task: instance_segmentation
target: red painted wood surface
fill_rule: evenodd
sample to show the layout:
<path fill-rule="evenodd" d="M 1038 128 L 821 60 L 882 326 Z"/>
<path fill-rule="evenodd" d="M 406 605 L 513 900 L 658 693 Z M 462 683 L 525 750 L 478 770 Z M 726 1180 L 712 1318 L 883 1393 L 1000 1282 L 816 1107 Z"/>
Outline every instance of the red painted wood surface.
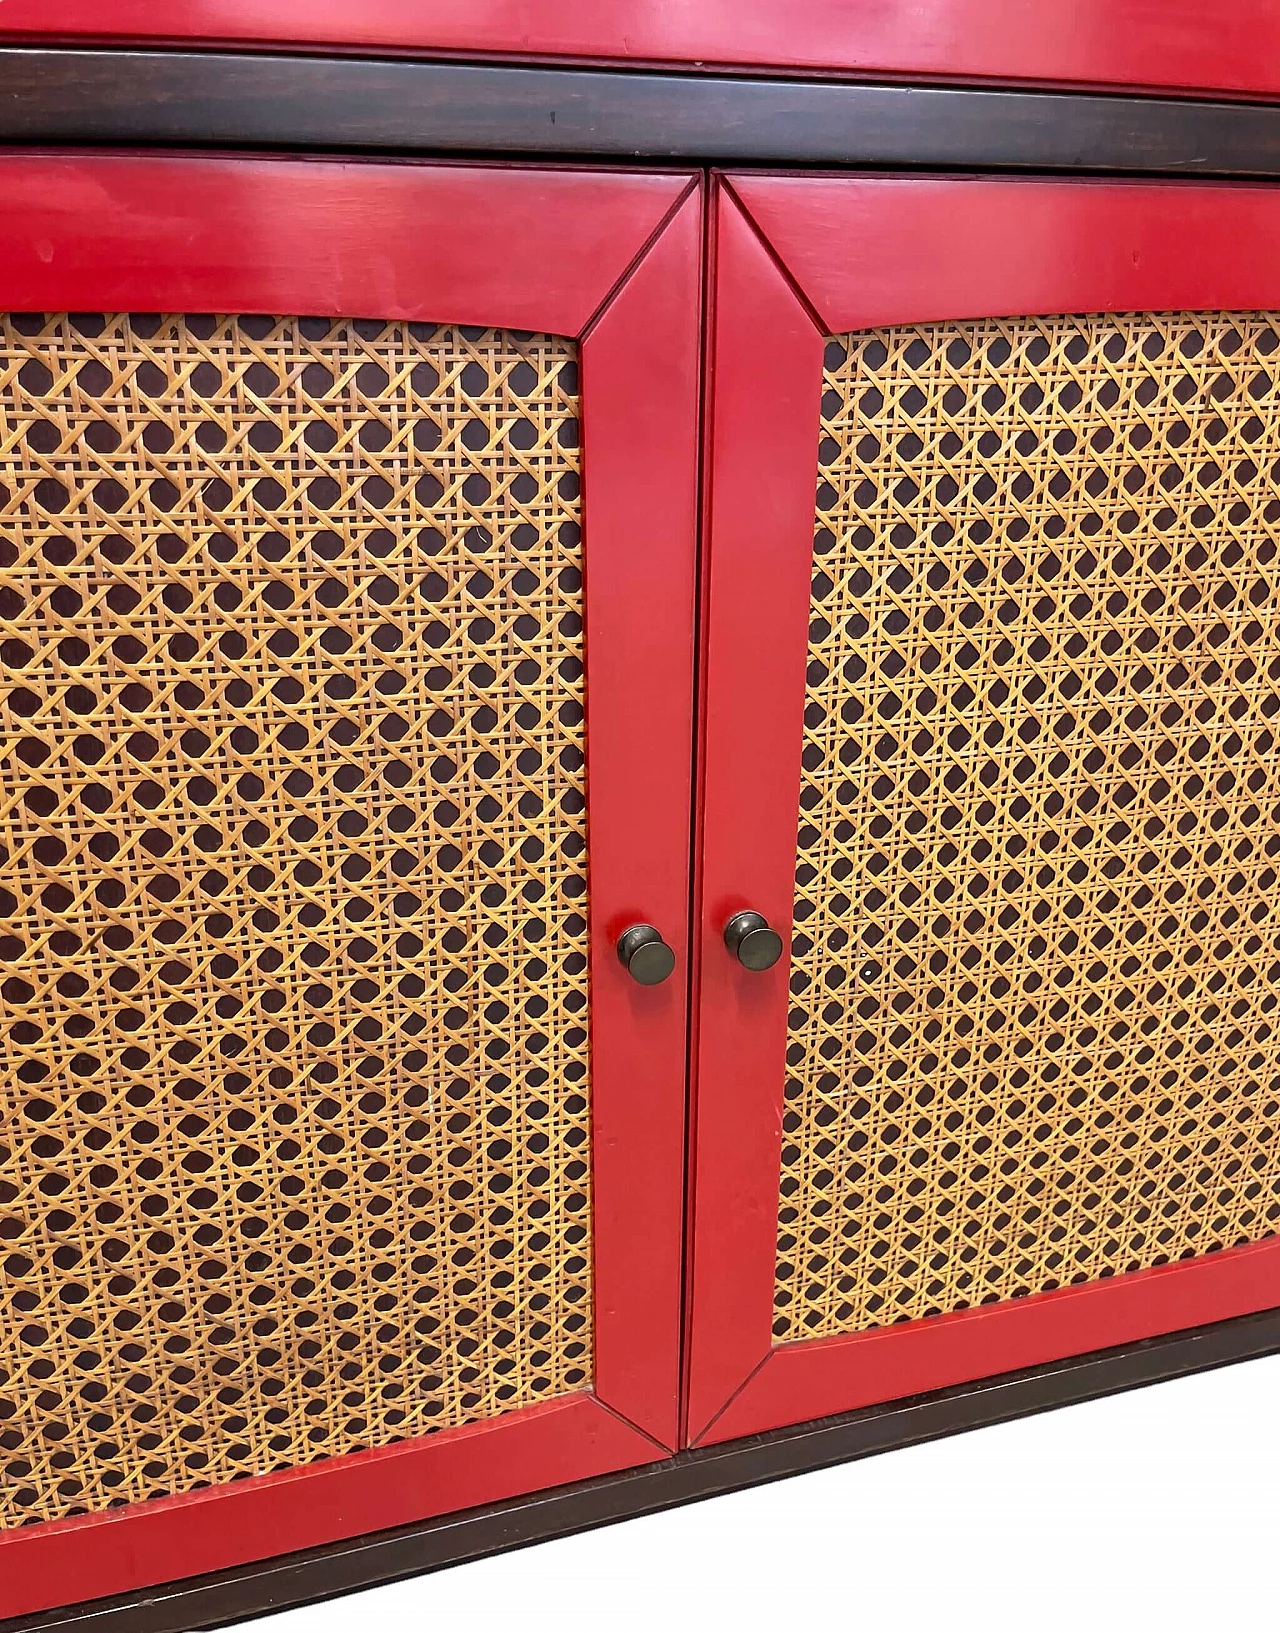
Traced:
<path fill-rule="evenodd" d="M 1280 189 L 1250 186 L 975 179 L 739 176 L 721 185 L 719 250 L 714 287 L 714 417 L 709 479 L 709 601 L 703 693 L 706 709 L 702 837 L 702 994 L 699 1002 L 689 1439 L 719 1440 L 1280 1305 L 1280 1242 L 1263 1243 L 1152 1271 L 860 1335 L 771 1346 L 787 991 L 782 964 L 763 978 L 737 969 L 717 940 L 724 917 L 737 906 L 758 906 L 779 929 L 790 924 L 796 848 L 804 662 L 814 521 L 822 334 L 881 324 L 1053 311 L 1268 308 L 1280 305 Z M 735 196 L 778 258 L 774 259 L 735 209 Z"/>
<path fill-rule="evenodd" d="M 0 309 L 272 312 L 442 321 L 579 334 L 688 183 L 677 176 L 467 165 L 255 158 L 11 152 L 0 155 Z"/>
<path fill-rule="evenodd" d="M 596 1300 L 596 1393 L 667 1447 L 677 1445 L 685 1119 L 683 1084 L 687 1012 L 688 892 L 697 484 L 699 302 L 701 278 L 701 192 L 694 189 L 582 345 L 589 875 L 592 910 L 592 1050 Z M 618 936 L 635 922 L 654 922 L 677 955 L 676 971 L 662 986 L 640 987 L 615 956 Z"/>
<path fill-rule="evenodd" d="M 745 174 L 733 180 L 733 189 L 830 332 L 931 319 L 1108 310 L 1249 310 L 1274 306 L 1280 297 L 1280 189 L 1273 185 L 1146 181 L 1052 181 L 1012 177 L 815 176 L 807 179 Z"/>
<path fill-rule="evenodd" d="M 565 55 L 591 58 L 845 70 L 859 73 L 1204 89 L 1261 95 L 1280 93 L 1280 12 L 1270 0 L 1015 0 L 575 0 L 363 0 L 177 0 L 161 12 L 146 0 L 6 0 L 2 32 L 18 38 L 138 39 L 335 46 L 508 55 Z"/>
<path fill-rule="evenodd" d="M 206 310 L 373 316 L 531 328 L 582 336 L 590 893 L 594 1001 L 592 1021 L 598 1373 L 595 1390 L 478 1424 L 280 1474 L 0 1535 L 0 1618 L 234 1565 L 650 1461 L 675 1441 L 682 1241 L 685 1044 L 684 980 L 643 995 L 610 960 L 618 922 L 633 916 L 662 924 L 679 950 L 687 887 L 695 538 L 700 210 L 691 177 L 508 168 L 189 157 L 13 154 L 0 157 L 0 310 Z"/>
<path fill-rule="evenodd" d="M 16 1616 L 286 1553 L 624 1468 L 660 1457 L 659 1449 L 584 1393 L 514 1413 L 496 1421 L 195 1493 L 127 1507 L 92 1516 L 51 1522 L 0 1535 L 0 1617 Z"/>
<path fill-rule="evenodd" d="M 1275 1307 L 1280 1301 L 1280 1240 L 1274 1239 L 1117 1278 L 909 1323 L 863 1335 L 780 1346 L 702 1438 L 708 1444 L 791 1423 L 800 1404 L 805 1418 L 823 1416 L 1052 1361 Z"/>
<path fill-rule="evenodd" d="M 784 932 L 792 917 L 795 844 L 822 356 L 821 337 L 754 231 L 725 191 L 718 198 L 711 422 L 700 903 L 697 919 L 701 947 L 697 1068 L 697 1149 L 692 1256 L 688 1424 L 694 1435 L 770 1349 L 788 973 L 786 957 L 768 972 L 747 972 L 728 954 L 722 928 L 732 913 L 751 907 Z"/>

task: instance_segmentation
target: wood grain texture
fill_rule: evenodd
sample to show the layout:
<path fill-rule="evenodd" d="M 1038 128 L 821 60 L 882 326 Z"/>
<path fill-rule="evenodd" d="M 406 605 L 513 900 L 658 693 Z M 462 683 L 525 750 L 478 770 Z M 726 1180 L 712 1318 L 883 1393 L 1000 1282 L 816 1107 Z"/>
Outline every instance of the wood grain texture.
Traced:
<path fill-rule="evenodd" d="M 1280 169 L 1280 109 L 1255 105 L 993 89 L 863 84 L 649 71 L 613 72 L 580 67 L 378 61 L 246 53 L 16 49 L 0 49 L 0 137 L 23 142 L 200 143 L 241 147 L 270 146 L 603 157 L 731 164 L 881 165 L 1163 172 L 1184 175 L 1269 175 Z"/>

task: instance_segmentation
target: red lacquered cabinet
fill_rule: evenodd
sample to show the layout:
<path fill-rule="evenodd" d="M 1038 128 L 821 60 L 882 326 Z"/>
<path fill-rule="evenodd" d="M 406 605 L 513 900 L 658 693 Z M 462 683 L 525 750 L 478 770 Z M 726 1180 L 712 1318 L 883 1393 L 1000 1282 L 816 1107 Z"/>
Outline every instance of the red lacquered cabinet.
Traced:
<path fill-rule="evenodd" d="M 9 1 L 0 42 L 0 706 L 0 1619 L 13 1633 L 209 1626 L 890 1446 L 1280 1348 L 1280 756 L 1280 161 L 1264 9 L 1061 4 L 1029 23 L 981 0 L 921 7 L 409 7 L 177 6 L 160 41 L 138 7 Z M 921 169 L 956 142 L 969 169 Z"/>

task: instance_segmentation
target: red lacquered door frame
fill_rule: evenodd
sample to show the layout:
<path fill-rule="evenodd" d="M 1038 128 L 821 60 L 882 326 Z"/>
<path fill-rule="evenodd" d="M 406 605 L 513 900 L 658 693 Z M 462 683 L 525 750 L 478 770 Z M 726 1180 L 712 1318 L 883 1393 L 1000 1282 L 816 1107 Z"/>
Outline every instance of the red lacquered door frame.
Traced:
<path fill-rule="evenodd" d="M 930 4 L 876 3 L 863 0 L 562 0 L 296 0 L 176 0 L 159 14 L 151 0 L 6 0 L 0 34 L 23 40 L 206 42 L 279 47 L 293 45 L 510 56 L 543 56 L 841 71 L 861 74 L 1184 89 L 1268 96 L 1280 95 L 1280 14 L 1271 0 L 1049 0 L 1012 6 L 1008 0 L 941 0 Z"/>
<path fill-rule="evenodd" d="M 1280 305 L 1280 187 L 911 177 L 740 176 L 718 183 L 715 211 L 701 788 L 695 1151 L 687 1438 L 710 1443 L 1280 1305 L 1280 1239 L 1108 1280 L 860 1334 L 774 1345 L 772 1327 L 788 990 L 787 959 L 763 974 L 744 971 L 725 950 L 721 928 L 735 910 L 757 908 L 778 928 L 791 924 L 824 336 L 888 324 L 1054 312 L 1273 308 Z"/>
<path fill-rule="evenodd" d="M 0 156 L 0 310 L 221 311 L 415 319 L 556 332 L 581 338 L 597 1366 L 593 1388 L 473 1426 L 212 1489 L 0 1534 L 0 1618 L 239 1564 L 655 1460 L 677 1443 L 683 1188 L 687 879 L 693 638 L 701 216 L 699 183 L 688 176 L 456 165 L 88 154 Z M 677 977 L 657 989 L 630 981 L 613 953 L 617 933 L 636 918 L 660 925 L 678 957 Z"/>

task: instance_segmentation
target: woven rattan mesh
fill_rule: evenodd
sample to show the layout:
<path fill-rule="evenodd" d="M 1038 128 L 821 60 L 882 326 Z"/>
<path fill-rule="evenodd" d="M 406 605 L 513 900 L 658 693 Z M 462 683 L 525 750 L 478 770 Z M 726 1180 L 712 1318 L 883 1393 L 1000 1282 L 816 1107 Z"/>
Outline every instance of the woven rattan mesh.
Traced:
<path fill-rule="evenodd" d="M 586 940 L 575 345 L 561 338 L 404 324 L 268 317 L 5 319 L 0 343 L 0 587 L 4 666 L 2 939 L 5 1046 L 0 1112 L 0 1524 L 19 1524 L 265 1471 L 481 1418 L 582 1386 L 591 1376 Z"/>
<path fill-rule="evenodd" d="M 1280 891 L 1280 750 L 1280 563 L 1280 316 L 1178 314 L 1040 318 L 895 328 L 830 341 L 824 382 L 799 841 L 775 1334 L 784 1339 L 858 1330 L 1129 1271 L 1269 1235 L 1280 1217 Z"/>

